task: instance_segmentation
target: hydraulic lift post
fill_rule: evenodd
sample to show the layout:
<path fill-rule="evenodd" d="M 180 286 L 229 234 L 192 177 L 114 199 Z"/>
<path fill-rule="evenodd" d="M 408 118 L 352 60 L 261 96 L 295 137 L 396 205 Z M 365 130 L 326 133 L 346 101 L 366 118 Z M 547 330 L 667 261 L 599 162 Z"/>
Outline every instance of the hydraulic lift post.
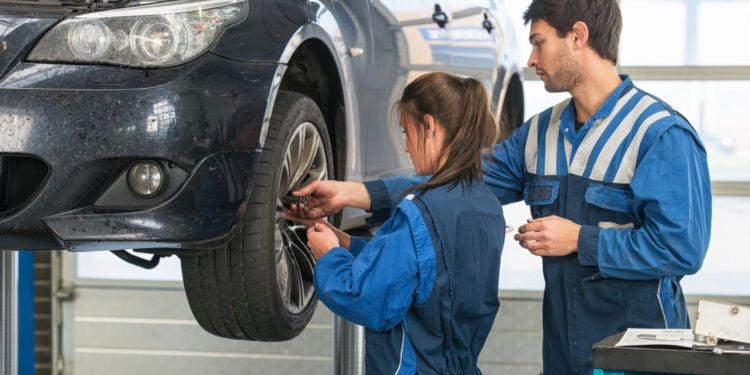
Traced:
<path fill-rule="evenodd" d="M 347 321 L 337 316 L 334 316 L 334 375 L 364 375 L 364 328 L 360 326 Z"/>
<path fill-rule="evenodd" d="M 18 253 L 15 251 L 0 250 L 0 374 L 14 375 L 17 374 L 17 324 L 18 320 L 17 313 L 17 265 Z"/>

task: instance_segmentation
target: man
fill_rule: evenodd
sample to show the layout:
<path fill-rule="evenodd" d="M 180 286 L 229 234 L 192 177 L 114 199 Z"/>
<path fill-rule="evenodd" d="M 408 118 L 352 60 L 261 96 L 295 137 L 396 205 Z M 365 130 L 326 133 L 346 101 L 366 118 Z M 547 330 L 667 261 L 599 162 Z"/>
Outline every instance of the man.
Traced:
<path fill-rule="evenodd" d="M 689 122 L 665 103 L 635 87 L 628 76 L 619 76 L 615 68 L 622 21 L 616 0 L 533 0 L 523 17 L 527 24 L 531 21 L 530 42 L 533 48 L 528 61 L 550 92 L 569 91 L 571 98 L 532 117 L 492 152 L 492 161 L 485 169 L 485 180 L 503 205 L 523 199 L 530 207 L 533 219 L 521 226 L 514 238 L 534 255 L 542 256 L 545 281 L 543 312 L 543 350 L 544 374 L 591 374 L 591 348 L 595 342 L 630 327 L 651 328 L 689 328 L 687 311 L 679 279 L 700 269 L 709 243 L 711 212 L 710 184 L 704 147 Z M 397 178 L 363 184 L 350 182 L 323 182 L 301 190 L 301 194 L 312 194 L 308 214 L 324 215 L 347 205 L 373 210 L 373 218 L 384 217 L 403 188 L 415 182 L 411 179 Z"/>

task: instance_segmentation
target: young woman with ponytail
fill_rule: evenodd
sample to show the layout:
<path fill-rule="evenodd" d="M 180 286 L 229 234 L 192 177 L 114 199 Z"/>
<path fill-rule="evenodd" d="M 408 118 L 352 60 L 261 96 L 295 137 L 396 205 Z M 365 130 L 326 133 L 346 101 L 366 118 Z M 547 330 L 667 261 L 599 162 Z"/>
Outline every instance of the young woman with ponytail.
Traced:
<path fill-rule="evenodd" d="M 366 374 L 481 374 L 476 363 L 499 308 L 498 293 L 499 266 L 505 231 L 501 205 L 482 180 L 482 152 L 496 140 L 496 123 L 491 113 L 486 93 L 480 82 L 443 73 L 430 73 L 418 78 L 406 87 L 401 98 L 395 105 L 405 137 L 405 151 L 409 153 L 416 172 L 426 180 L 408 190 L 373 239 L 352 238 L 322 223 L 311 226 L 308 231 L 308 244 L 318 260 L 315 269 L 315 286 L 319 299 L 333 312 L 366 328 Z M 303 195 L 314 192 L 308 199 L 308 207 L 295 206 L 287 212 L 287 216 L 316 217 L 322 209 L 318 204 L 329 200 L 319 198 L 327 192 L 340 197 L 358 183 L 329 181 L 320 181 L 296 194 Z"/>

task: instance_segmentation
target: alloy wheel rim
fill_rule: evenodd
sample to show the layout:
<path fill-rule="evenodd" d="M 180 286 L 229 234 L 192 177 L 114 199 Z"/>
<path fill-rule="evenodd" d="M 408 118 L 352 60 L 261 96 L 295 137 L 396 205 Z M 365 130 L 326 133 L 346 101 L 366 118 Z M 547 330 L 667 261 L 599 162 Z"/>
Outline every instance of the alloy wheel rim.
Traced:
<path fill-rule="evenodd" d="M 284 220 L 282 216 L 283 209 L 282 198 L 315 180 L 323 180 L 328 178 L 328 163 L 326 159 L 326 151 L 319 132 L 313 123 L 305 122 L 296 128 L 286 148 L 282 162 L 280 179 L 276 202 L 276 223 L 274 233 L 274 252 L 277 282 L 285 307 L 292 313 L 299 313 L 310 303 L 314 294 L 313 278 L 314 260 L 306 244 L 305 237 L 306 226 Z"/>

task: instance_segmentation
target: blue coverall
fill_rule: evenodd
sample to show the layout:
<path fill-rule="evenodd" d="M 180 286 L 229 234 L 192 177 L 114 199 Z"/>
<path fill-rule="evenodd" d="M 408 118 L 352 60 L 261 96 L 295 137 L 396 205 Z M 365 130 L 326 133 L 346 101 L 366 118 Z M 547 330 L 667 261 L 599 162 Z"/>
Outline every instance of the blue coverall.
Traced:
<path fill-rule="evenodd" d="M 711 218 L 711 192 L 705 150 L 692 126 L 665 103 L 635 87 L 628 76 L 621 76 L 623 82 L 607 99 L 598 111 L 576 131 L 576 109 L 569 99 L 532 117 L 507 140 L 493 149 L 492 162 L 485 166 L 485 181 L 504 205 L 524 199 L 534 218 L 557 215 L 582 225 L 577 251 L 565 257 L 544 257 L 543 350 L 544 374 L 591 374 L 592 345 L 602 339 L 630 327 L 649 328 L 687 328 L 689 324 L 686 306 L 679 282 L 683 276 L 697 272 L 701 267 L 709 242 Z M 382 181 L 392 195 L 414 183 L 415 179 L 395 178 Z M 381 215 L 392 202 L 370 189 L 373 196 L 373 211 Z"/>
<path fill-rule="evenodd" d="M 477 366 L 477 357 L 486 340 L 499 307 L 498 294 L 499 269 L 505 226 L 501 205 L 485 184 L 476 181 L 472 183 L 460 183 L 453 188 L 442 186 L 411 194 L 400 202 L 390 218 L 369 242 L 361 238 L 353 238 L 350 249 L 335 248 L 319 259 L 316 265 L 314 283 L 319 299 L 336 314 L 366 327 L 366 374 L 482 374 Z"/>

